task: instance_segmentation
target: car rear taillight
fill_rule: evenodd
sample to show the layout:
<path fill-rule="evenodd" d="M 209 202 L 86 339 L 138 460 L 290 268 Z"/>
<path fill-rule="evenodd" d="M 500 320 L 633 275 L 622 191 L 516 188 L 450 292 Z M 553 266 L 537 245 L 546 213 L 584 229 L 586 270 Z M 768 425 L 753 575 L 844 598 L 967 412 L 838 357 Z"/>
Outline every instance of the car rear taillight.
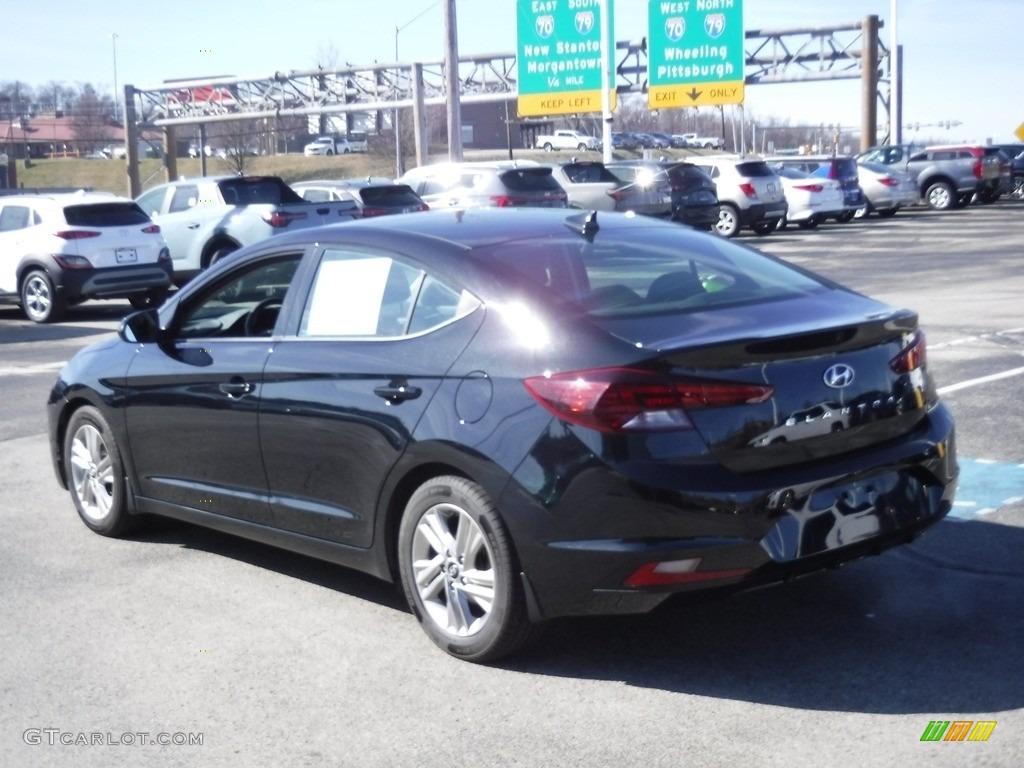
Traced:
<path fill-rule="evenodd" d="M 926 344 L 925 335 L 919 331 L 896 357 L 892 359 L 889 364 L 892 371 L 898 374 L 908 373 L 917 369 L 924 365 L 926 361 Z"/>
<path fill-rule="evenodd" d="M 92 267 L 91 262 L 83 256 L 56 254 L 52 258 L 64 269 L 69 270 L 88 269 Z"/>
<path fill-rule="evenodd" d="M 824 190 L 824 186 L 819 184 L 799 184 L 794 187 L 800 190 L 816 193 L 820 193 Z"/>
<path fill-rule="evenodd" d="M 625 192 L 620 189 L 607 190 L 606 194 L 616 201 L 619 202 L 623 201 L 627 196 Z"/>
<path fill-rule="evenodd" d="M 102 233 L 98 231 L 82 230 L 66 230 L 55 232 L 56 236 L 66 240 L 75 240 L 91 238 L 100 236 Z"/>
<path fill-rule="evenodd" d="M 983 164 L 982 160 L 978 159 L 973 163 L 972 168 L 974 176 L 979 179 L 983 179 Z"/>
<path fill-rule="evenodd" d="M 755 188 L 753 184 L 747 183 L 741 183 L 739 186 L 740 190 L 749 198 L 757 198 L 757 193 Z"/>
<path fill-rule="evenodd" d="M 624 587 L 651 587 L 676 585 L 690 583 L 739 578 L 751 572 L 751 568 L 742 568 L 707 571 L 696 571 L 702 558 L 688 558 L 690 559 L 653 562 L 640 567 L 625 580 Z"/>
<path fill-rule="evenodd" d="M 495 195 L 490 198 L 493 205 L 497 207 L 512 207 L 526 203 L 524 198 L 518 198 L 507 195 Z"/>
<path fill-rule="evenodd" d="M 307 218 L 306 212 L 296 212 L 274 211 L 272 213 L 263 216 L 264 221 L 274 228 L 282 228 L 286 227 L 293 221 Z"/>
<path fill-rule="evenodd" d="M 362 213 L 363 218 L 373 217 L 377 216 L 386 215 L 390 213 L 389 209 L 374 207 L 364 206 Z"/>
<path fill-rule="evenodd" d="M 146 234 L 159 234 L 161 230 L 160 229 L 159 225 L 154 224 L 146 226 L 141 231 Z"/>
<path fill-rule="evenodd" d="M 888 187 L 895 187 L 899 186 L 899 181 L 892 177 L 882 177 L 878 179 L 879 183 Z"/>
<path fill-rule="evenodd" d="M 763 385 L 705 379 L 678 379 L 640 369 L 609 368 L 561 373 L 524 379 L 524 386 L 543 406 L 556 416 L 572 423 L 606 432 L 662 431 L 694 428 L 687 411 L 759 403 L 771 396 L 773 389 Z"/>

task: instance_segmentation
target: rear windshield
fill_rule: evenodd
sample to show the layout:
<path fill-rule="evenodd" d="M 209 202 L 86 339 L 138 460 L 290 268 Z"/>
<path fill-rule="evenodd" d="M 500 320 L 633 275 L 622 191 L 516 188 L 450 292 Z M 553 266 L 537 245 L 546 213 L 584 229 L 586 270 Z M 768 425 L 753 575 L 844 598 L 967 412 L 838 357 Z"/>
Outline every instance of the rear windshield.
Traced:
<path fill-rule="evenodd" d="M 507 189 L 516 192 L 545 191 L 561 191 L 561 187 L 552 175 L 550 168 L 521 168 L 501 172 L 500 177 Z"/>
<path fill-rule="evenodd" d="M 763 161 L 747 161 L 736 164 L 736 170 L 739 175 L 745 177 L 767 177 L 776 175 L 774 171 Z"/>
<path fill-rule="evenodd" d="M 73 205 L 65 207 L 64 213 L 67 223 L 72 226 L 111 227 L 145 224 L 151 221 L 144 211 L 134 202 L 110 202 Z"/>
<path fill-rule="evenodd" d="M 856 161 L 852 158 L 839 158 L 834 161 L 835 163 L 837 178 L 849 178 L 856 177 L 858 174 Z"/>
<path fill-rule="evenodd" d="M 601 163 L 594 162 L 592 163 L 571 163 L 563 166 L 563 171 L 572 183 L 618 183 L 619 179 Z"/>
<path fill-rule="evenodd" d="M 669 167 L 667 170 L 668 176 L 675 180 L 708 181 L 709 177 L 704 171 L 696 166 L 686 163 L 682 163 Z"/>
<path fill-rule="evenodd" d="M 365 205 L 405 206 L 414 206 L 422 204 L 422 199 L 414 193 L 408 185 L 384 185 L 361 188 L 360 195 Z"/>
<path fill-rule="evenodd" d="M 303 199 L 282 181 L 275 177 L 244 177 L 223 180 L 218 183 L 224 202 L 230 205 L 266 204 L 283 204 L 302 203 Z"/>
<path fill-rule="evenodd" d="M 594 317 L 643 317 L 652 315 L 706 310 L 710 307 L 773 301 L 821 292 L 832 287 L 782 262 L 725 240 L 698 235 L 689 236 L 659 228 L 609 230 L 605 228 L 591 241 L 572 233 L 562 238 L 508 242 L 478 250 L 485 260 L 498 263 L 505 272 L 539 285 Z"/>

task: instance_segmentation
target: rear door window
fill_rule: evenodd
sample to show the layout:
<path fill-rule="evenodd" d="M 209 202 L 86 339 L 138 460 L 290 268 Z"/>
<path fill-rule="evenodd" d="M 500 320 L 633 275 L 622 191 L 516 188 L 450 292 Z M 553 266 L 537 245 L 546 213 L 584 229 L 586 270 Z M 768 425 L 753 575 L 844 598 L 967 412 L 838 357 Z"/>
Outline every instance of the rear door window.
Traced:
<path fill-rule="evenodd" d="M 0 208 L 0 232 L 9 231 L 14 231 L 28 227 L 29 223 L 32 219 L 31 210 L 28 206 L 9 204 Z"/>

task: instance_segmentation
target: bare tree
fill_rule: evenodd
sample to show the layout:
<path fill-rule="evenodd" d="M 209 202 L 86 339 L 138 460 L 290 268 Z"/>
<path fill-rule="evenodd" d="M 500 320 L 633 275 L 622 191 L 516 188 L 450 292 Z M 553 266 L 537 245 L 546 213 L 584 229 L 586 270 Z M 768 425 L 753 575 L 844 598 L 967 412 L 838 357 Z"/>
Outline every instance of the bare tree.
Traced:
<path fill-rule="evenodd" d="M 232 172 L 244 174 L 251 158 L 259 153 L 260 134 L 264 131 L 263 119 L 235 120 L 210 124 L 208 137 L 220 160 L 229 167 Z"/>
<path fill-rule="evenodd" d="M 116 135 L 113 119 L 113 103 L 111 97 L 99 95 L 91 85 L 87 83 L 82 86 L 79 95 L 70 110 L 70 120 L 72 132 L 75 137 L 79 150 L 91 151 L 101 148 L 112 141 Z"/>

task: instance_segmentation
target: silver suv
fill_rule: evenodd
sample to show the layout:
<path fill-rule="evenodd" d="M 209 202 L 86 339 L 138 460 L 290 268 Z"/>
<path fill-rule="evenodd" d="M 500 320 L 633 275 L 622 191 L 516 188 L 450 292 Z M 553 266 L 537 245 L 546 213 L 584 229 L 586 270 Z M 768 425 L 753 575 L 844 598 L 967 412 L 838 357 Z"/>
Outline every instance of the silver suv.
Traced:
<path fill-rule="evenodd" d="M 701 168 L 715 182 L 720 205 L 718 222 L 714 228 L 721 236 L 734 237 L 743 227 L 749 227 L 758 235 L 766 235 L 775 230 L 779 223 L 788 214 L 788 206 L 780 177 L 761 159 L 748 157 L 723 155 L 686 158 L 688 162 Z"/>
<path fill-rule="evenodd" d="M 171 286 L 172 262 L 160 229 L 134 201 L 107 193 L 76 192 L 55 194 L 23 194 L 0 197 L 0 300 L 9 299 L 18 302 L 29 319 L 37 323 L 58 322 L 68 306 L 89 299 L 128 298 L 136 308 L 163 302 Z"/>
<path fill-rule="evenodd" d="M 528 161 L 499 161 L 470 163 L 446 163 L 417 167 L 406 172 L 397 182 L 409 185 L 431 208 L 458 207 L 510 207 L 523 206 L 568 208 L 568 196 L 553 175 L 551 167 Z"/>

